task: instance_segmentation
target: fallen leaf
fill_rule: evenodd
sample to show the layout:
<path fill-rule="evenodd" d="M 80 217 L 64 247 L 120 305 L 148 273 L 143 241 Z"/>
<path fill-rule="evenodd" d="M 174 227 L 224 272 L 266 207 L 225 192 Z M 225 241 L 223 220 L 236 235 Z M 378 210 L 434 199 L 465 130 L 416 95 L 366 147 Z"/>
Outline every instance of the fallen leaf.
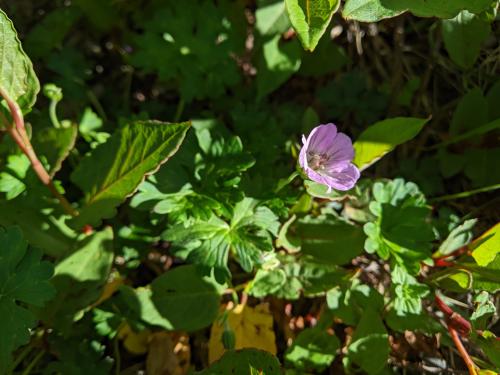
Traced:
<path fill-rule="evenodd" d="M 150 331 L 146 329 L 140 332 L 136 332 L 132 330 L 130 326 L 126 322 L 119 327 L 117 335 L 118 339 L 123 340 L 123 345 L 130 353 L 138 355 L 146 353 L 148 350 L 148 344 L 151 333 Z"/>
<path fill-rule="evenodd" d="M 250 307 L 246 305 L 240 304 L 233 309 L 228 311 L 227 323 L 234 332 L 235 336 L 235 349 L 252 348 L 260 349 L 271 353 L 275 355 L 277 351 L 275 340 L 275 335 L 273 329 L 273 318 L 269 310 L 269 305 L 265 302 L 254 307 Z M 219 359 L 225 352 L 221 339 L 223 332 L 223 325 L 217 321 L 212 325 L 209 343 L 209 362 L 211 363 Z"/>
<path fill-rule="evenodd" d="M 171 333 L 165 331 L 161 332 L 153 333 L 150 337 L 148 354 L 146 362 L 147 375 L 182 375 L 188 373 L 190 362 L 190 356 L 189 337 L 181 333 Z"/>

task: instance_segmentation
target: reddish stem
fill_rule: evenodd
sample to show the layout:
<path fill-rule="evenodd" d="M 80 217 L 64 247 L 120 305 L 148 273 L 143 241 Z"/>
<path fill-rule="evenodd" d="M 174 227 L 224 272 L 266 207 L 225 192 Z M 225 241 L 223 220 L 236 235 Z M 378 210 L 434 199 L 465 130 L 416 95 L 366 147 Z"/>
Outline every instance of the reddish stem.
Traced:
<path fill-rule="evenodd" d="M 468 336 L 472 330 L 472 326 L 470 322 L 452 309 L 437 295 L 435 297 L 435 301 L 439 309 L 444 313 L 446 321 L 449 327 L 452 327 L 459 332 L 462 336 Z"/>
<path fill-rule="evenodd" d="M 453 327 L 449 326 L 448 325 L 448 330 L 452 339 L 467 367 L 470 375 L 478 375 L 477 371 L 476 370 L 476 366 L 465 348 L 461 340 L 460 339 L 458 332 Z"/>
<path fill-rule="evenodd" d="M 75 216 L 79 213 L 75 210 L 62 194 L 60 194 L 54 185 L 50 176 L 41 163 L 36 154 L 31 144 L 25 128 L 23 115 L 17 103 L 10 98 L 6 91 L 0 87 L 0 96 L 4 98 L 10 110 L 14 125 L 9 124 L 9 121 L 3 116 L 1 116 L 4 123 L 9 133 L 21 150 L 29 159 L 33 169 L 42 183 L 48 187 L 54 197 L 57 198 L 64 210 L 70 215 Z"/>

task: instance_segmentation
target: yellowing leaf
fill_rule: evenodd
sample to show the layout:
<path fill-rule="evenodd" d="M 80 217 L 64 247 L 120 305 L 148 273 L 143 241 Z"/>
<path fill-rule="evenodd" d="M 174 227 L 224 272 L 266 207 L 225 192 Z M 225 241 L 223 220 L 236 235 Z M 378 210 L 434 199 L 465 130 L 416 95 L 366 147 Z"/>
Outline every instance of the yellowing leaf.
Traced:
<path fill-rule="evenodd" d="M 117 335 L 119 339 L 123 340 L 123 345 L 130 353 L 138 355 L 146 353 L 148 350 L 148 344 L 151 333 L 148 329 L 138 332 L 133 331 L 129 325 L 126 323 L 119 328 Z"/>
<path fill-rule="evenodd" d="M 110 277 L 107 283 L 104 287 L 101 295 L 99 298 L 92 306 L 93 307 L 97 306 L 108 299 L 118 290 L 119 286 L 124 284 L 124 279 L 117 273 L 110 275 Z"/>
<path fill-rule="evenodd" d="M 235 337 L 235 345 L 234 349 L 253 348 L 260 349 L 271 353 L 275 355 L 277 351 L 275 340 L 275 335 L 273 329 L 273 319 L 270 313 L 268 304 L 263 303 L 254 307 L 250 307 L 245 305 L 238 305 L 232 310 L 228 312 L 227 324 L 234 331 Z M 209 343 L 209 362 L 211 363 L 219 359 L 225 352 L 221 339 L 223 332 L 223 325 L 216 321 L 212 326 Z"/>
<path fill-rule="evenodd" d="M 478 238 L 472 242 L 469 246 L 470 249 L 473 249 L 472 254 L 473 257 L 480 266 L 484 267 L 493 261 L 500 252 L 500 222 L 495 225 Z"/>

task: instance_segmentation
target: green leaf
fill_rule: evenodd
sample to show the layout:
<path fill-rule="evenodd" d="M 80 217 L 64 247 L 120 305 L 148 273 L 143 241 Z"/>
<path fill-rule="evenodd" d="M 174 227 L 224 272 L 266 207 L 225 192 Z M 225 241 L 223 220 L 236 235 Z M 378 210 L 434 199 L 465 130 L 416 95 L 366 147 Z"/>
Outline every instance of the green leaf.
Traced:
<path fill-rule="evenodd" d="M 491 0 L 428 0 L 424 1 L 420 0 L 347 0 L 344 7 L 343 16 L 346 18 L 364 22 L 375 22 L 387 18 L 396 16 L 404 12 L 409 11 L 415 15 L 421 17 L 428 17 L 451 18 L 455 17 L 460 11 L 465 9 L 477 14 L 486 10 L 491 6 Z"/>
<path fill-rule="evenodd" d="M 404 269 L 400 266 L 396 266 L 391 273 L 391 278 L 393 290 L 395 295 L 394 302 L 394 310 L 398 315 L 403 316 L 410 314 L 413 314 L 417 315 L 422 313 L 422 299 L 429 294 L 429 289 L 427 285 L 420 283 Z"/>
<path fill-rule="evenodd" d="M 492 317 L 496 312 L 496 308 L 491 297 L 487 292 L 483 291 L 478 294 L 474 299 L 475 308 L 473 313 L 470 318 L 471 321 L 476 329 L 484 330 L 487 326 L 488 319 Z"/>
<path fill-rule="evenodd" d="M 372 125 L 363 132 L 354 143 L 355 156 L 354 163 L 362 170 L 366 169 L 396 147 L 401 144 L 414 138 L 421 130 L 429 119 L 424 119 L 399 117 L 383 120 Z"/>
<path fill-rule="evenodd" d="M 213 267 L 217 270 L 217 280 L 230 276 L 227 264 L 230 250 L 235 254 L 239 263 L 246 272 L 250 272 L 256 264 L 261 263 L 263 253 L 273 251 L 271 235 L 276 236 L 279 228 L 278 218 L 269 208 L 262 206 L 257 206 L 258 201 L 251 198 L 245 198 L 235 205 L 231 222 L 227 223 L 215 216 L 206 221 L 198 221 L 186 228 L 183 223 L 171 227 L 162 234 L 163 238 L 174 243 L 174 252 L 196 264 Z"/>
<path fill-rule="evenodd" d="M 484 331 L 482 335 L 478 337 L 477 342 L 483 351 L 484 351 L 488 358 L 495 367 L 497 371 L 500 371 L 500 341 L 493 333 L 488 331 Z"/>
<path fill-rule="evenodd" d="M 6 226 L 17 225 L 22 229 L 28 242 L 41 249 L 46 254 L 55 257 L 60 257 L 66 255 L 73 245 L 73 238 L 76 234 L 63 224 L 59 222 L 52 216 L 43 214 L 35 208 L 27 206 L 16 200 L 4 202 L 0 202 L 0 212 L 8 212 L 8 215 L 0 215 L 0 226 Z"/>
<path fill-rule="evenodd" d="M 480 89 L 479 88 L 475 88 L 466 93 L 461 99 L 456 108 L 453 115 L 449 130 L 452 136 L 456 136 L 478 128 L 488 122 L 488 104 Z"/>
<path fill-rule="evenodd" d="M 328 291 L 326 297 L 328 308 L 332 310 L 335 316 L 341 319 L 346 325 L 357 325 L 367 309 L 372 309 L 380 313 L 384 307 L 384 299 L 382 295 L 373 288 L 361 283 L 356 278 L 348 288 L 342 288 L 338 286 Z"/>
<path fill-rule="evenodd" d="M 257 95 L 258 99 L 262 99 L 269 94 L 274 91 L 290 78 L 291 75 L 299 70 L 301 63 L 300 57 L 301 53 L 300 47 L 296 41 L 281 41 L 281 35 L 278 34 L 268 41 L 263 46 L 263 53 L 257 64 L 257 75 L 256 79 L 257 89 Z"/>
<path fill-rule="evenodd" d="M 350 344 L 347 350 L 347 356 L 348 360 L 356 364 L 369 374 L 378 374 L 386 365 L 390 350 L 389 345 L 388 334 L 382 321 L 379 314 L 371 308 L 369 306 L 364 312 L 356 328 Z"/>
<path fill-rule="evenodd" d="M 177 330 L 194 331 L 205 327 L 211 324 L 216 318 L 219 310 L 221 287 L 212 277 L 202 277 L 196 267 L 192 265 L 178 267 L 161 275 L 152 282 L 151 287 L 151 300 L 159 314 L 169 323 L 170 327 L 163 325 L 163 327 L 172 330 Z"/>
<path fill-rule="evenodd" d="M 11 227 L 6 229 L 0 228 L 0 241 L 2 245 L 0 249 L 0 317 L 0 329 L 2 333 L 0 337 L 0 373 L 5 373 L 11 362 L 11 353 L 20 346 L 30 342 L 30 331 L 36 324 L 35 316 L 24 305 L 42 307 L 54 294 L 54 288 L 50 285 L 49 280 L 54 272 L 51 264 L 45 261 L 41 261 L 42 254 L 40 250 L 28 247 L 28 243 L 24 240 L 21 230 L 17 227 Z"/>
<path fill-rule="evenodd" d="M 74 146 L 78 132 L 76 125 L 71 125 L 70 127 L 57 129 L 53 127 L 48 127 L 37 131 L 34 135 L 32 143 L 34 148 L 39 156 L 45 157 L 50 168 L 49 173 L 52 178 L 60 169 L 64 160 L 65 160 Z"/>
<path fill-rule="evenodd" d="M 491 263 L 497 256 L 500 252 L 500 222 L 495 225 L 483 234 L 471 244 L 470 248 L 473 249 L 472 253 L 472 257 L 474 258 L 478 265 L 484 267 Z"/>
<path fill-rule="evenodd" d="M 63 331 L 69 330 L 74 321 L 79 319 L 83 310 L 96 301 L 102 293 L 102 289 L 109 275 L 114 257 L 113 246 L 113 231 L 108 227 L 104 230 L 85 237 L 75 243 L 73 252 L 57 264 L 52 282 L 58 293 L 48 306 L 42 312 L 43 319 L 48 323 L 57 326 Z"/>
<path fill-rule="evenodd" d="M 299 334 L 285 353 L 285 360 L 290 364 L 296 368 L 303 371 L 309 371 L 311 370 L 322 371 L 331 364 L 335 357 L 337 351 L 340 347 L 340 342 L 337 337 L 319 328 L 308 328 L 299 333 Z"/>
<path fill-rule="evenodd" d="M 491 27 L 489 22 L 483 17 L 474 14 L 465 10 L 462 11 L 454 18 L 442 21 L 442 30 L 444 45 L 452 60 L 459 66 L 464 69 L 472 67 L 478 58 L 482 45 L 491 32 Z M 479 109 L 475 114 L 480 114 Z"/>
<path fill-rule="evenodd" d="M 328 199 L 332 201 L 339 201 L 350 197 L 348 192 L 344 192 L 335 190 L 328 192 L 328 188 L 326 185 L 315 182 L 307 179 L 304 183 L 307 193 L 314 197 L 324 199 Z"/>
<path fill-rule="evenodd" d="M 1 9 L 0 12 L 0 87 L 4 89 L 12 100 L 16 101 L 21 109 L 24 113 L 29 112 L 36 100 L 36 96 L 40 89 L 39 83 L 34 71 L 32 63 L 24 51 L 19 40 L 15 29 L 11 21 Z"/>
<path fill-rule="evenodd" d="M 255 369 L 257 374 L 268 375 L 281 375 L 281 370 L 279 361 L 270 353 L 255 349 L 243 349 L 241 350 L 231 350 L 226 352 L 219 360 L 215 362 L 208 368 L 199 372 L 195 372 L 195 375 L 220 375 L 227 374 L 250 375 L 255 374 Z"/>
<path fill-rule="evenodd" d="M 261 269 L 257 271 L 257 272 L 249 290 L 249 294 L 257 298 L 261 298 L 277 293 L 285 284 L 287 280 L 287 276 L 284 270 L 280 269 L 267 270 Z"/>
<path fill-rule="evenodd" d="M 333 15 L 337 10 L 340 5 L 340 0 L 285 0 L 286 8 L 292 24 L 305 50 L 313 51 L 324 33 Z"/>
<path fill-rule="evenodd" d="M 363 244 L 366 238 L 361 227 L 352 225 L 331 216 L 323 215 L 316 218 L 310 217 L 301 218 L 292 229 L 295 236 L 300 241 L 301 251 L 304 254 L 309 255 L 318 262 L 337 265 L 349 263 L 354 258 L 363 252 Z"/>
<path fill-rule="evenodd" d="M 73 220 L 72 224 L 76 227 L 81 227 L 86 224 L 97 225 L 104 218 L 110 218 L 116 213 L 115 208 L 134 192 L 146 176 L 154 172 L 176 152 L 183 140 L 186 132 L 190 128 L 190 123 L 169 124 L 153 121 L 140 121 L 126 125 L 111 136 L 106 143 L 99 145 L 89 156 L 85 157 L 74 171 L 70 178 L 85 192 L 84 205 L 80 211 L 80 215 Z"/>
<path fill-rule="evenodd" d="M 444 328 L 435 318 L 430 316 L 424 312 L 418 315 L 412 314 L 399 315 L 397 312 L 392 309 L 384 316 L 384 320 L 390 329 L 403 333 L 406 331 L 415 331 L 422 332 L 427 334 L 444 333 Z"/>
<path fill-rule="evenodd" d="M 255 26 L 258 32 L 263 36 L 270 35 L 280 34 L 288 30 L 291 26 L 291 24 L 287 14 L 284 1 L 279 0 L 274 2 L 267 2 L 261 1 L 255 13 L 256 21 Z"/>
<path fill-rule="evenodd" d="M 27 51 L 34 59 L 47 57 L 54 48 L 61 46 L 65 37 L 73 25 L 75 25 L 82 13 L 76 8 L 72 6 L 64 6 L 66 7 L 57 8 L 44 16 L 42 20 L 37 23 L 30 31 L 28 35 L 26 36 L 25 45 Z"/>
<path fill-rule="evenodd" d="M 449 254 L 468 244 L 472 240 L 473 236 L 472 230 L 473 226 L 477 223 L 477 219 L 471 219 L 465 221 L 460 225 L 454 228 L 449 234 L 447 238 L 443 241 L 438 250 L 433 256 L 438 257 Z"/>
<path fill-rule="evenodd" d="M 376 22 L 386 18 L 394 17 L 404 12 L 403 10 L 395 10 L 387 8 L 383 5 L 384 1 L 382 0 L 347 0 L 342 11 L 342 16 L 347 19 L 351 19 L 363 22 Z"/>

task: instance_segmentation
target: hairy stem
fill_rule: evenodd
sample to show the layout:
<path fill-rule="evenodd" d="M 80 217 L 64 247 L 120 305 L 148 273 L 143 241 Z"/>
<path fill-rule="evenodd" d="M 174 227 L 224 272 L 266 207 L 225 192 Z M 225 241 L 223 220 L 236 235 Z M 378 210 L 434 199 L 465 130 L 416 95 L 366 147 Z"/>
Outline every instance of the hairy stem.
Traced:
<path fill-rule="evenodd" d="M 63 195 L 58 192 L 50 176 L 40 161 L 33 148 L 25 128 L 23 115 L 17 103 L 11 99 L 5 90 L 0 87 L 0 94 L 5 100 L 9 108 L 13 121 L 13 125 L 9 124 L 8 120 L 2 115 L 2 119 L 7 130 L 21 150 L 28 158 L 31 164 L 33 169 L 42 183 L 48 187 L 54 197 L 58 200 L 65 211 L 72 216 L 77 216 L 77 212 L 66 199 Z"/>

